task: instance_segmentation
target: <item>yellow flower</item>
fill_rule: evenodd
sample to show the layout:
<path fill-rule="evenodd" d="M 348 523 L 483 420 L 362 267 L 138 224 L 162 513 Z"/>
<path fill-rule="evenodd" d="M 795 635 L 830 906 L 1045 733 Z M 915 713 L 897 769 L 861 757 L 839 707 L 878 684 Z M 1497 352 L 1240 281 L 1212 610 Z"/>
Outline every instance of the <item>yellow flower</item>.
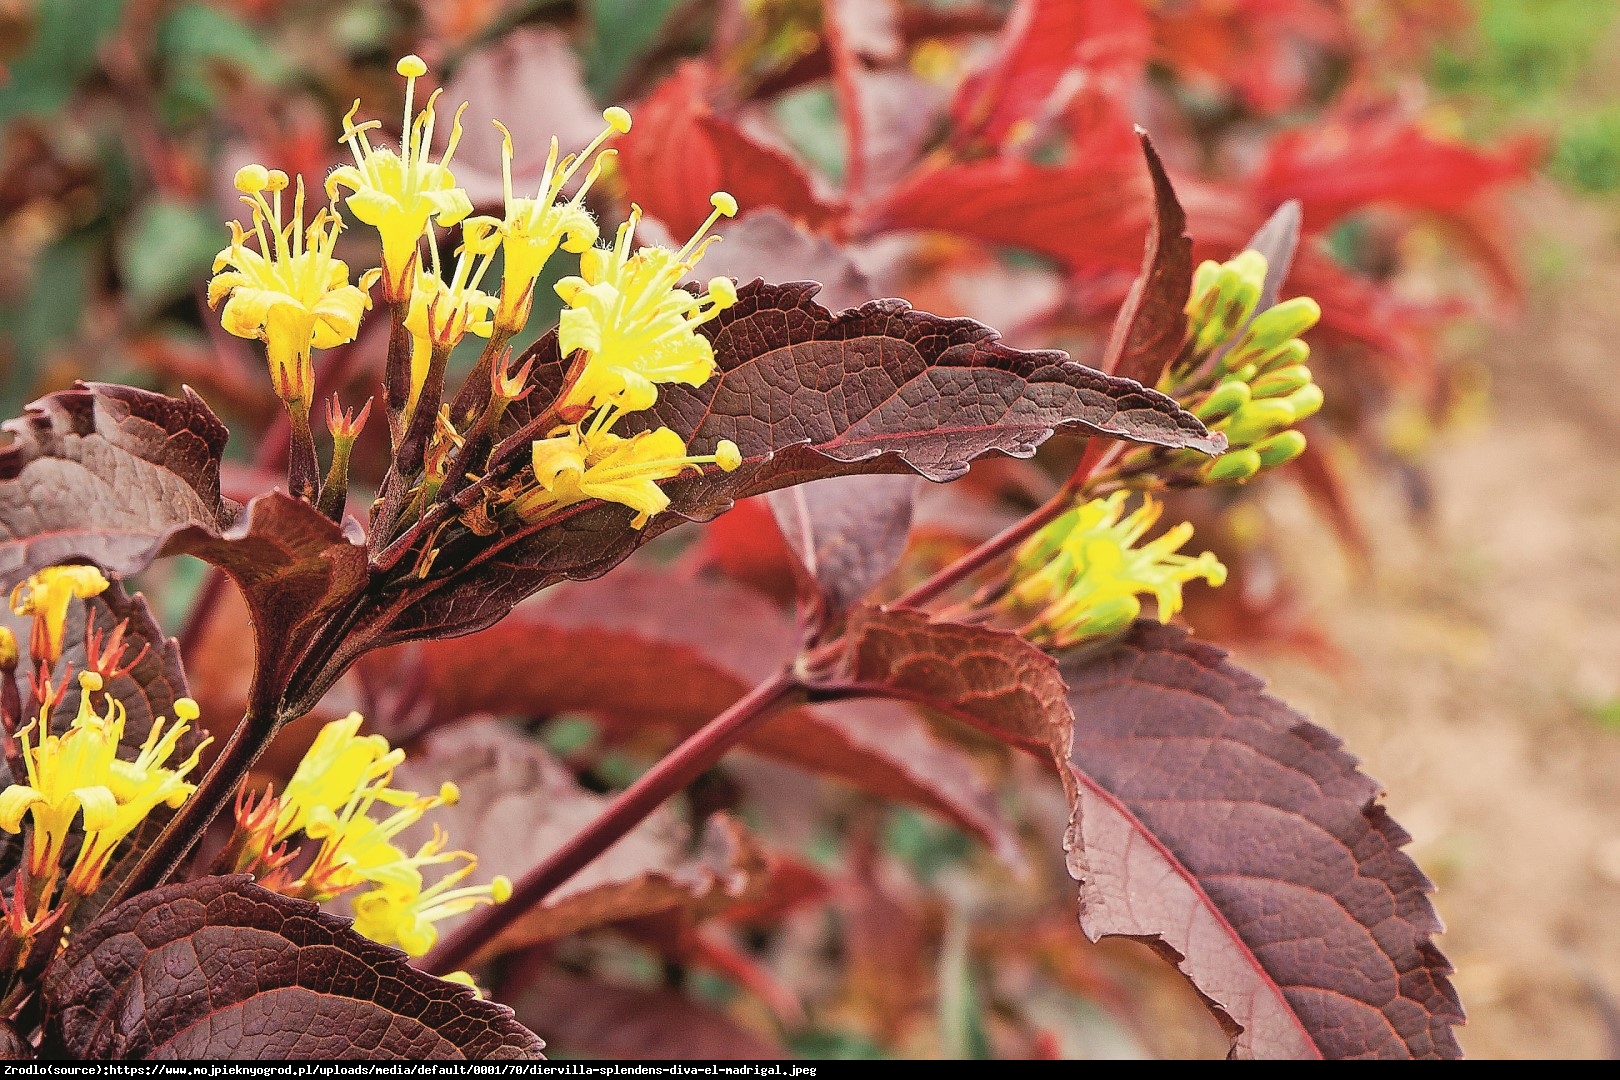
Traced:
<path fill-rule="evenodd" d="M 87 599 L 98 595 L 109 587 L 109 582 L 97 567 L 86 565 L 66 565 L 46 568 L 32 575 L 13 589 L 9 600 L 14 614 L 34 618 L 30 641 L 30 652 L 35 661 L 50 668 L 62 655 L 65 620 L 72 598 Z"/>
<path fill-rule="evenodd" d="M 1151 594 L 1156 598 L 1158 619 L 1168 620 L 1182 608 L 1182 585 L 1199 577 L 1216 587 L 1225 582 L 1226 568 L 1208 551 L 1195 558 L 1175 553 L 1191 538 L 1193 526 L 1184 522 L 1142 547 L 1134 546 L 1158 520 L 1164 507 L 1149 496 L 1133 514 L 1120 520 L 1128 493 L 1121 491 L 1106 499 L 1097 499 L 1072 509 L 1025 543 L 1013 559 L 1014 584 L 1008 595 L 1013 607 L 1043 606 L 1043 610 L 1023 631 L 1029 636 L 1061 648 L 1082 639 L 1123 629 L 1140 614 L 1139 594 Z"/>
<path fill-rule="evenodd" d="M 613 106 L 602 113 L 608 127 L 578 154 L 558 160 L 559 144 L 553 137 L 545 169 L 535 198 L 514 197 L 511 172 L 513 142 L 505 126 L 495 121 L 503 136 L 504 218 L 499 222 L 481 218 L 497 229 L 503 246 L 504 264 L 500 307 L 494 320 L 504 333 L 516 333 L 529 318 L 536 278 L 559 245 L 576 255 L 590 248 L 599 236 L 596 223 L 584 205 L 584 197 L 601 173 L 604 161 L 614 153 L 608 149 L 595 158 L 583 183 L 567 202 L 556 202 L 565 185 L 611 135 L 629 131 L 631 124 L 628 112 Z"/>
<path fill-rule="evenodd" d="M 160 804 L 176 810 L 196 789 L 184 779 L 198 764 L 202 749 L 213 740 L 205 738 L 185 761 L 173 768 L 164 767 L 181 739 L 200 714 L 196 703 L 187 697 L 174 702 L 175 721 L 165 733 L 165 718 L 157 718 L 135 761 L 112 760 L 108 772 L 108 785 L 118 804 L 112 822 L 95 829 L 86 822 L 86 836 L 68 882 L 81 896 L 94 893 L 115 850 Z M 117 724 L 121 735 L 122 716 Z"/>
<path fill-rule="evenodd" d="M 33 831 L 28 849 L 30 874 L 37 879 L 53 877 L 74 819 L 81 814 L 86 833 L 111 828 L 118 818 L 118 801 L 112 789 L 112 770 L 123 731 L 125 710 L 121 703 L 107 696 L 105 715 L 95 713 L 91 696 L 102 689 L 102 678 L 94 672 L 82 672 L 79 677 L 81 695 L 78 712 L 68 731 L 61 736 L 42 734 L 36 747 L 29 741 L 34 724 L 19 733 L 27 783 L 14 783 L 0 793 L 0 828 L 15 834 L 20 832 L 24 815 L 32 815 Z"/>
<path fill-rule="evenodd" d="M 379 121 L 353 123 L 360 106 L 358 99 L 344 119 L 343 142 L 348 143 L 356 164 L 341 166 L 330 174 L 325 184 L 329 199 L 336 202 L 340 189 L 349 189 L 346 205 L 358 220 L 377 229 L 381 237 L 384 298 L 390 303 L 402 302 L 408 295 L 413 263 L 417 256 L 417 244 L 433 219 L 443 226 L 451 226 L 469 216 L 473 208 L 467 193 L 457 186 L 449 166 L 461 133 L 460 116 L 465 104 L 458 109 L 445 153 L 437 164 L 429 159 L 435 119 L 435 105 L 440 92 L 436 89 L 420 113 L 413 116 L 415 80 L 427 71 L 422 59 L 410 54 L 402 59 L 395 70 L 407 79 L 401 150 L 371 146 L 367 132 L 381 126 Z"/>
<path fill-rule="evenodd" d="M 447 281 L 443 278 L 437 242 L 430 231 L 431 272 L 417 270 L 405 324 L 412 337 L 411 381 L 405 414 L 411 415 L 427 378 L 433 349 L 453 350 L 469 331 L 484 338 L 491 337 L 496 299 L 479 288 L 498 247 L 498 239 L 486 231 L 466 229 L 452 277 Z"/>
<path fill-rule="evenodd" d="M 558 325 L 560 352 L 565 356 L 582 349 L 590 355 L 587 365 L 558 407 L 562 413 L 611 403 L 625 411 L 645 409 L 657 398 L 654 384 L 676 382 L 700 386 L 713 375 L 713 353 L 709 342 L 694 331 L 736 301 L 736 288 L 728 278 L 711 279 L 707 296 L 693 294 L 677 286 L 717 238 L 704 236 L 719 218 L 736 214 L 736 201 L 722 191 L 713 196 L 714 213 L 678 253 L 654 246 L 631 252 L 634 231 L 641 214 L 635 207 L 610 248 L 591 248 L 581 255 L 581 275 L 562 279 L 555 288 L 567 306 Z"/>
<path fill-rule="evenodd" d="M 435 923 L 480 906 L 505 902 L 511 896 L 511 882 L 503 876 L 496 876 L 489 885 L 454 888 L 476 869 L 477 861 L 472 855 L 462 852 L 453 855 L 465 859 L 464 864 L 427 889 L 396 890 L 381 886 L 352 899 L 356 931 L 383 944 L 396 945 L 411 956 L 421 956 L 430 951 L 439 938 Z"/>
<path fill-rule="evenodd" d="M 459 801 L 459 791 L 453 783 L 445 783 L 437 794 L 426 796 L 390 788 L 388 777 L 380 777 L 355 789 L 347 803 L 337 809 L 317 807 L 305 826 L 305 834 L 323 843 L 301 884 L 316 899 L 327 899 L 367 882 L 401 890 L 420 884 L 420 866 L 450 857 L 434 858 L 437 848 L 414 859 L 406 858 L 391 842 L 401 831 L 419 821 L 427 811 Z M 368 818 L 368 811 L 379 801 L 399 808 L 380 822 Z"/>
<path fill-rule="evenodd" d="M 679 435 L 667 426 L 622 438 L 606 430 L 616 414 L 611 405 L 598 412 L 596 423 L 582 432 L 580 426 L 569 427 L 559 435 L 532 443 L 532 468 L 539 487 L 519 497 L 514 508 L 522 519 L 533 522 L 558 509 L 589 499 L 624 504 L 637 512 L 631 524 L 638 529 L 669 505 L 669 498 L 656 482 L 675 477 L 685 469 L 713 463 L 729 473 L 741 464 L 741 453 L 731 440 L 721 440 L 713 455 L 689 456 Z"/>
<path fill-rule="evenodd" d="M 347 806 L 358 793 L 380 778 L 385 784 L 396 766 L 404 761 L 404 751 L 390 748 L 387 738 L 380 735 L 358 735 L 363 719 L 359 712 L 352 712 L 345 717 L 325 724 L 302 759 L 279 799 L 279 808 L 271 835 L 265 838 L 265 847 L 273 846 L 304 828 L 317 810 L 336 811 Z"/>
<path fill-rule="evenodd" d="M 358 287 L 349 284 L 348 265 L 332 256 L 342 222 L 327 208 L 322 208 L 306 230 L 303 223 L 304 191 L 301 177 L 297 184 L 292 219 L 283 220 L 281 193 L 289 183 L 286 174 L 250 164 L 237 172 L 236 185 L 251 209 L 258 250 L 246 246 L 248 236 L 237 222 L 231 221 L 232 243 L 217 255 L 207 297 L 211 309 L 223 304 L 222 327 L 234 336 L 265 341 L 276 393 L 287 404 L 299 403 L 307 415 L 314 391 L 311 348 L 327 349 L 354 340 L 364 311 L 370 308 L 369 288 L 375 272 L 364 274 Z"/>

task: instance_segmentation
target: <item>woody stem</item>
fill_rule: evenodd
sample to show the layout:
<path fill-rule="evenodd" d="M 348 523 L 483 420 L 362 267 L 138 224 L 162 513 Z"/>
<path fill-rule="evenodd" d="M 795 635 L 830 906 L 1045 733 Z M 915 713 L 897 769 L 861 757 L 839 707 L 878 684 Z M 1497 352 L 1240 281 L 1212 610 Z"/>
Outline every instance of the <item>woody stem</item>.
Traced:
<path fill-rule="evenodd" d="M 467 965 L 502 932 L 624 836 L 667 799 L 690 784 L 742 738 L 781 707 L 802 697 L 804 692 L 793 672 L 786 668 L 759 685 L 688 738 L 613 800 L 600 816 L 517 882 L 507 902 L 480 910 L 425 957 L 422 967 L 441 974 Z"/>

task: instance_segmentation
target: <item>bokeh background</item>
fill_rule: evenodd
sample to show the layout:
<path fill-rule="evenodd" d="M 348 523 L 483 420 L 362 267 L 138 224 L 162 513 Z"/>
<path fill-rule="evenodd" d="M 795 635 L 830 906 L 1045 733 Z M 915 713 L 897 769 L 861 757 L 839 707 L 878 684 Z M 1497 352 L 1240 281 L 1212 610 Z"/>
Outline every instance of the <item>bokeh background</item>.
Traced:
<path fill-rule="evenodd" d="M 597 202 L 605 222 L 620 219 L 631 196 L 679 236 L 721 185 L 744 203 L 737 242 L 715 251 L 716 272 L 825 280 L 836 304 L 887 294 L 998 326 L 1013 344 L 1094 354 L 1138 261 L 1148 202 L 1128 123 L 1146 126 L 1173 171 L 1202 256 L 1226 258 L 1282 199 L 1304 200 L 1308 239 L 1290 291 L 1315 294 L 1327 312 L 1313 365 L 1330 398 L 1306 459 L 1255 489 L 1178 505 L 1236 572 L 1227 590 L 1194 598 L 1189 618 L 1362 755 L 1432 878 L 1470 1022 L 1460 1039 L 1474 1056 L 1620 1055 L 1620 501 L 1614 497 L 1620 398 L 1612 389 L 1620 331 L 1620 4 L 1605 0 L 1159 0 L 1075 5 L 1074 46 L 1020 110 L 973 80 L 1003 42 L 1010 3 L 999 0 L 422 0 L 0 0 L 0 412 L 83 378 L 199 388 L 235 430 L 227 487 L 244 496 L 275 483 L 277 406 L 258 360 L 208 319 L 201 289 L 235 207 L 229 177 L 249 159 L 317 180 L 340 160 L 335 124 L 355 96 L 386 118 L 398 108 L 393 59 L 417 51 L 469 109 L 461 178 L 487 206 L 500 200 L 495 114 L 518 134 L 520 178 L 554 131 L 571 147 L 593 135 L 602 105 L 629 104 L 638 122 Z M 862 866 L 869 890 L 839 893 L 845 957 L 827 961 L 819 922 L 796 923 L 771 943 L 773 971 L 809 1005 L 782 1043 L 805 1054 L 1018 1053 L 1216 1055 L 1222 1042 L 1184 987 L 1135 945 L 1084 946 L 1059 894 L 1030 905 L 1063 917 L 1020 928 L 1008 881 L 958 832 L 917 814 L 847 799 L 791 839 L 827 867 Z M 1075 449 L 1054 444 L 1035 465 L 1001 463 L 924 502 L 913 569 L 997 527 L 1060 479 Z M 707 531 L 689 530 L 678 555 L 780 597 L 767 513 L 746 506 Z M 581 942 L 572 961 L 631 987 L 670 980 L 630 946 Z M 725 979 L 692 976 L 684 992 L 745 1026 L 781 1028 Z M 168 626 L 181 628 L 203 575 L 181 563 L 150 581 Z M 801 782 L 746 762 L 730 780 L 781 789 L 780 820 L 813 803 Z M 588 722 L 540 717 L 553 747 L 582 762 Z M 378 373 L 346 360 L 323 384 L 359 401 Z M 623 782 L 639 759 L 614 750 L 582 765 L 605 785 Z M 197 657 L 202 697 L 242 656 Z M 997 910 L 968 933 L 952 911 Z M 352 235 L 351 265 L 369 265 L 364 236 Z"/>

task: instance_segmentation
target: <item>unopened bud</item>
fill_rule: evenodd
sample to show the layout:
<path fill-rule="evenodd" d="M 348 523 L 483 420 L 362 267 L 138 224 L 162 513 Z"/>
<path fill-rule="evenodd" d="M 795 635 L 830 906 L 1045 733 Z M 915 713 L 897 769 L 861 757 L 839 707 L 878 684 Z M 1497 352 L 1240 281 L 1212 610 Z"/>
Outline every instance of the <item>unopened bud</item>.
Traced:
<path fill-rule="evenodd" d="M 1221 383 L 1192 409 L 1194 415 L 1208 424 L 1229 416 L 1248 403 L 1251 397 L 1250 387 L 1244 382 L 1233 380 Z"/>
<path fill-rule="evenodd" d="M 1284 399 L 1292 410 L 1296 422 L 1313 415 L 1321 409 L 1325 398 L 1319 385 L 1309 382 Z"/>
<path fill-rule="evenodd" d="M 1240 483 L 1257 474 L 1262 469 L 1262 459 L 1254 449 L 1241 449 L 1231 451 L 1206 463 L 1200 471 L 1200 479 L 1206 484 Z"/>
<path fill-rule="evenodd" d="M 8 675 L 15 670 L 19 656 L 18 644 L 15 635 L 9 628 L 0 626 L 0 671 Z"/>
<path fill-rule="evenodd" d="M 718 442 L 716 450 L 716 462 L 724 472 L 733 472 L 740 466 L 742 459 L 739 447 L 733 441 L 723 439 Z"/>
<path fill-rule="evenodd" d="M 1301 339 L 1296 338 L 1262 354 L 1245 356 L 1244 360 L 1251 360 L 1259 373 L 1263 374 L 1286 367 L 1303 365 L 1308 362 L 1310 355 L 1310 345 Z"/>
<path fill-rule="evenodd" d="M 1276 370 L 1256 379 L 1250 386 L 1253 397 L 1257 399 L 1284 397 L 1290 394 L 1311 382 L 1312 376 L 1309 368 L 1303 365 L 1294 365 Z"/>
<path fill-rule="evenodd" d="M 1287 400 L 1250 401 L 1216 429 L 1226 433 L 1229 446 L 1238 447 L 1247 446 L 1277 432 L 1292 426 L 1296 419 L 1296 413 Z"/>
<path fill-rule="evenodd" d="M 1272 469 L 1287 463 L 1300 456 L 1306 448 L 1307 440 L 1304 434 L 1296 430 L 1287 430 L 1256 443 L 1250 451 L 1258 455 L 1263 469 Z"/>
<path fill-rule="evenodd" d="M 1051 644 L 1057 648 L 1067 647 L 1085 639 L 1118 632 L 1130 626 L 1140 614 L 1142 604 L 1133 594 L 1111 598 L 1088 606 L 1071 620 L 1061 620 L 1061 613 L 1055 611 L 1045 620 L 1051 628 Z M 1051 615 L 1058 615 L 1060 619 L 1054 619 Z"/>

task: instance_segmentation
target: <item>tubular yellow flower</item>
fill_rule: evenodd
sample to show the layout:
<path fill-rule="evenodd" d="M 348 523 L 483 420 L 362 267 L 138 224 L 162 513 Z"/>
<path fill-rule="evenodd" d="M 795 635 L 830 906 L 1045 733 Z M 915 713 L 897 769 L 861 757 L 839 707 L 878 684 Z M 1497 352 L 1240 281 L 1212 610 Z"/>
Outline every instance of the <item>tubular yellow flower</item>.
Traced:
<path fill-rule="evenodd" d="M 494 122 L 503 135 L 504 218 L 498 223 L 486 218 L 498 231 L 503 248 L 504 264 L 500 306 L 494 320 L 503 332 L 515 333 L 525 325 L 531 311 L 535 282 L 545 264 L 559 247 L 576 254 L 587 251 L 599 237 L 596 223 L 584 205 L 584 199 L 614 151 L 604 150 L 592 160 L 592 156 L 612 135 L 627 132 L 632 124 L 627 111 L 613 106 L 602 113 L 607 126 L 582 152 L 558 160 L 559 142 L 553 137 L 544 172 L 535 198 L 514 197 L 511 172 L 513 145 L 509 131 L 498 121 Z M 569 200 L 557 203 L 565 185 L 587 161 L 591 162 L 586 178 Z"/>
<path fill-rule="evenodd" d="M 464 190 L 456 186 L 450 166 L 461 132 L 460 118 L 465 102 L 457 111 L 446 150 L 438 163 L 429 159 L 435 121 L 436 89 L 420 112 L 413 115 L 415 80 L 426 72 L 426 65 L 415 55 L 403 57 L 395 70 L 407 79 L 400 151 L 370 145 L 368 132 L 381 126 L 379 121 L 353 122 L 361 104 L 357 99 L 345 118 L 343 138 L 355 158 L 355 164 L 338 167 L 325 180 L 329 200 L 336 202 L 340 189 L 348 188 L 347 207 L 358 220 L 377 229 L 382 241 L 382 274 L 384 297 L 390 303 L 402 302 L 409 294 L 412 267 L 417 257 L 417 245 L 432 219 L 442 226 L 452 226 L 472 213 L 472 203 Z"/>
<path fill-rule="evenodd" d="M 108 695 L 105 714 L 96 714 L 91 697 L 103 687 L 99 674 L 83 671 L 79 677 L 81 695 L 77 714 L 67 732 L 60 736 L 41 734 L 37 747 L 30 742 L 34 724 L 19 733 L 27 783 L 14 783 L 0 793 L 0 829 L 19 834 L 25 814 L 32 817 L 33 831 L 28 849 L 30 874 L 37 879 L 53 877 L 60 860 L 64 843 L 76 817 L 81 814 L 86 833 L 111 828 L 118 819 L 118 801 L 112 789 L 112 770 L 123 731 L 125 712 L 123 705 Z"/>
<path fill-rule="evenodd" d="M 445 783 L 437 794 L 425 796 L 388 787 L 388 778 L 380 777 L 355 789 L 341 808 L 319 807 L 313 811 L 305 827 L 306 835 L 323 843 L 301 884 L 313 898 L 325 900 L 366 882 L 403 890 L 420 884 L 420 865 L 447 860 L 450 856 L 436 857 L 436 848 L 417 860 L 407 859 L 391 842 L 401 831 L 419 821 L 427 811 L 459 801 L 459 792 L 454 784 Z M 380 822 L 367 817 L 368 810 L 379 801 L 399 808 Z"/>
<path fill-rule="evenodd" d="M 110 583 L 97 567 L 86 565 L 63 565 L 44 569 L 32 575 L 13 589 L 9 600 L 14 614 L 34 618 L 30 639 L 30 652 L 35 661 L 51 667 L 62 655 L 65 620 L 72 599 L 89 599 L 106 590 Z"/>
<path fill-rule="evenodd" d="M 454 888 L 476 869 L 477 860 L 468 853 L 458 852 L 451 855 L 466 860 L 462 866 L 450 872 L 429 888 L 401 891 L 384 887 L 371 890 L 352 899 L 356 931 L 381 943 L 395 945 L 411 956 L 422 956 L 431 950 L 439 936 L 435 923 L 481 906 L 505 902 L 511 896 L 511 882 L 503 876 L 496 876 L 489 885 Z"/>
<path fill-rule="evenodd" d="M 404 751 L 390 748 L 387 738 L 380 735 L 358 735 L 363 719 L 359 712 L 352 712 L 345 717 L 326 724 L 302 759 L 278 801 L 279 809 L 271 835 L 266 838 L 266 846 L 272 846 L 305 828 L 317 810 L 335 811 L 347 806 L 357 793 L 380 779 L 385 784 L 396 766 L 404 761 Z"/>
<path fill-rule="evenodd" d="M 85 839 L 67 883 L 82 896 L 94 893 L 117 846 L 161 804 L 176 810 L 196 789 L 184 779 L 197 766 L 202 749 L 213 740 L 205 738 L 185 761 L 173 768 L 165 767 L 181 739 L 200 714 L 196 703 L 187 697 L 174 702 L 175 722 L 165 730 L 165 718 L 155 718 L 148 737 L 133 763 L 114 759 L 108 769 L 108 785 L 118 804 L 112 822 L 92 829 L 87 818 Z"/>
<path fill-rule="evenodd" d="M 513 507 L 521 519 L 534 522 L 559 509 L 591 498 L 626 505 L 637 512 L 631 524 L 637 529 L 669 505 L 669 499 L 656 481 L 673 478 L 688 467 L 701 472 L 701 465 L 713 463 L 729 473 L 740 465 L 741 453 L 731 440 L 721 440 L 713 455 L 689 456 L 679 434 L 666 427 L 621 438 L 606 430 L 616 415 L 611 405 L 597 413 L 597 422 L 582 432 L 579 426 L 567 428 L 559 435 L 532 443 L 532 467 L 538 487 L 519 497 Z"/>
<path fill-rule="evenodd" d="M 222 327 L 234 336 L 265 341 L 271 374 L 278 396 L 290 406 L 299 404 L 307 415 L 314 391 L 311 348 L 331 348 L 353 340 L 364 312 L 370 308 L 369 288 L 376 272 L 363 274 L 358 287 L 350 284 L 347 264 L 332 255 L 342 223 L 330 209 L 322 207 L 306 230 L 304 223 L 304 191 L 302 177 L 297 183 L 292 218 L 283 220 L 281 192 L 288 184 L 287 174 L 249 165 L 238 172 L 235 182 L 252 214 L 257 250 L 247 246 L 248 235 L 235 220 L 229 223 L 233 242 L 216 257 L 207 297 L 211 309 L 223 304 Z"/>
<path fill-rule="evenodd" d="M 1140 612 L 1139 594 L 1153 594 L 1159 619 L 1168 620 L 1181 609 L 1183 584 L 1200 577 L 1215 587 L 1225 582 L 1226 570 L 1210 551 L 1194 558 L 1176 553 L 1192 537 L 1192 525 L 1183 522 L 1140 548 L 1135 545 L 1158 520 L 1164 507 L 1149 496 L 1139 508 L 1121 521 L 1127 491 L 1072 509 L 1028 541 L 1013 557 L 1014 584 L 1007 597 L 1013 607 L 1041 606 L 1041 613 L 1023 629 L 1027 635 L 1057 647 L 1126 627 Z"/>
<path fill-rule="evenodd" d="M 412 337 L 412 362 L 410 387 L 405 415 L 412 414 L 428 375 L 432 352 L 436 348 L 446 351 L 454 349 L 469 331 L 486 339 L 491 336 L 497 300 L 479 288 L 498 248 L 498 238 L 486 230 L 467 229 L 450 280 L 443 279 L 437 242 L 430 231 L 428 235 L 432 272 L 417 271 L 405 324 Z"/>
<path fill-rule="evenodd" d="M 555 289 L 567 306 L 558 323 L 559 347 L 564 357 L 580 349 L 590 355 L 584 370 L 558 407 L 561 414 L 611 403 L 625 412 L 648 407 L 656 398 L 655 384 L 673 382 L 701 386 L 713 373 L 713 353 L 709 342 L 694 331 L 736 302 L 736 288 L 728 278 L 711 279 L 707 295 L 695 295 L 677 286 L 718 238 L 705 235 L 719 218 L 736 214 L 736 201 L 722 191 L 713 196 L 714 212 L 678 252 L 647 246 L 632 253 L 631 246 L 641 210 L 633 208 L 611 248 L 591 248 L 581 255 L 581 275 L 562 279 Z"/>

